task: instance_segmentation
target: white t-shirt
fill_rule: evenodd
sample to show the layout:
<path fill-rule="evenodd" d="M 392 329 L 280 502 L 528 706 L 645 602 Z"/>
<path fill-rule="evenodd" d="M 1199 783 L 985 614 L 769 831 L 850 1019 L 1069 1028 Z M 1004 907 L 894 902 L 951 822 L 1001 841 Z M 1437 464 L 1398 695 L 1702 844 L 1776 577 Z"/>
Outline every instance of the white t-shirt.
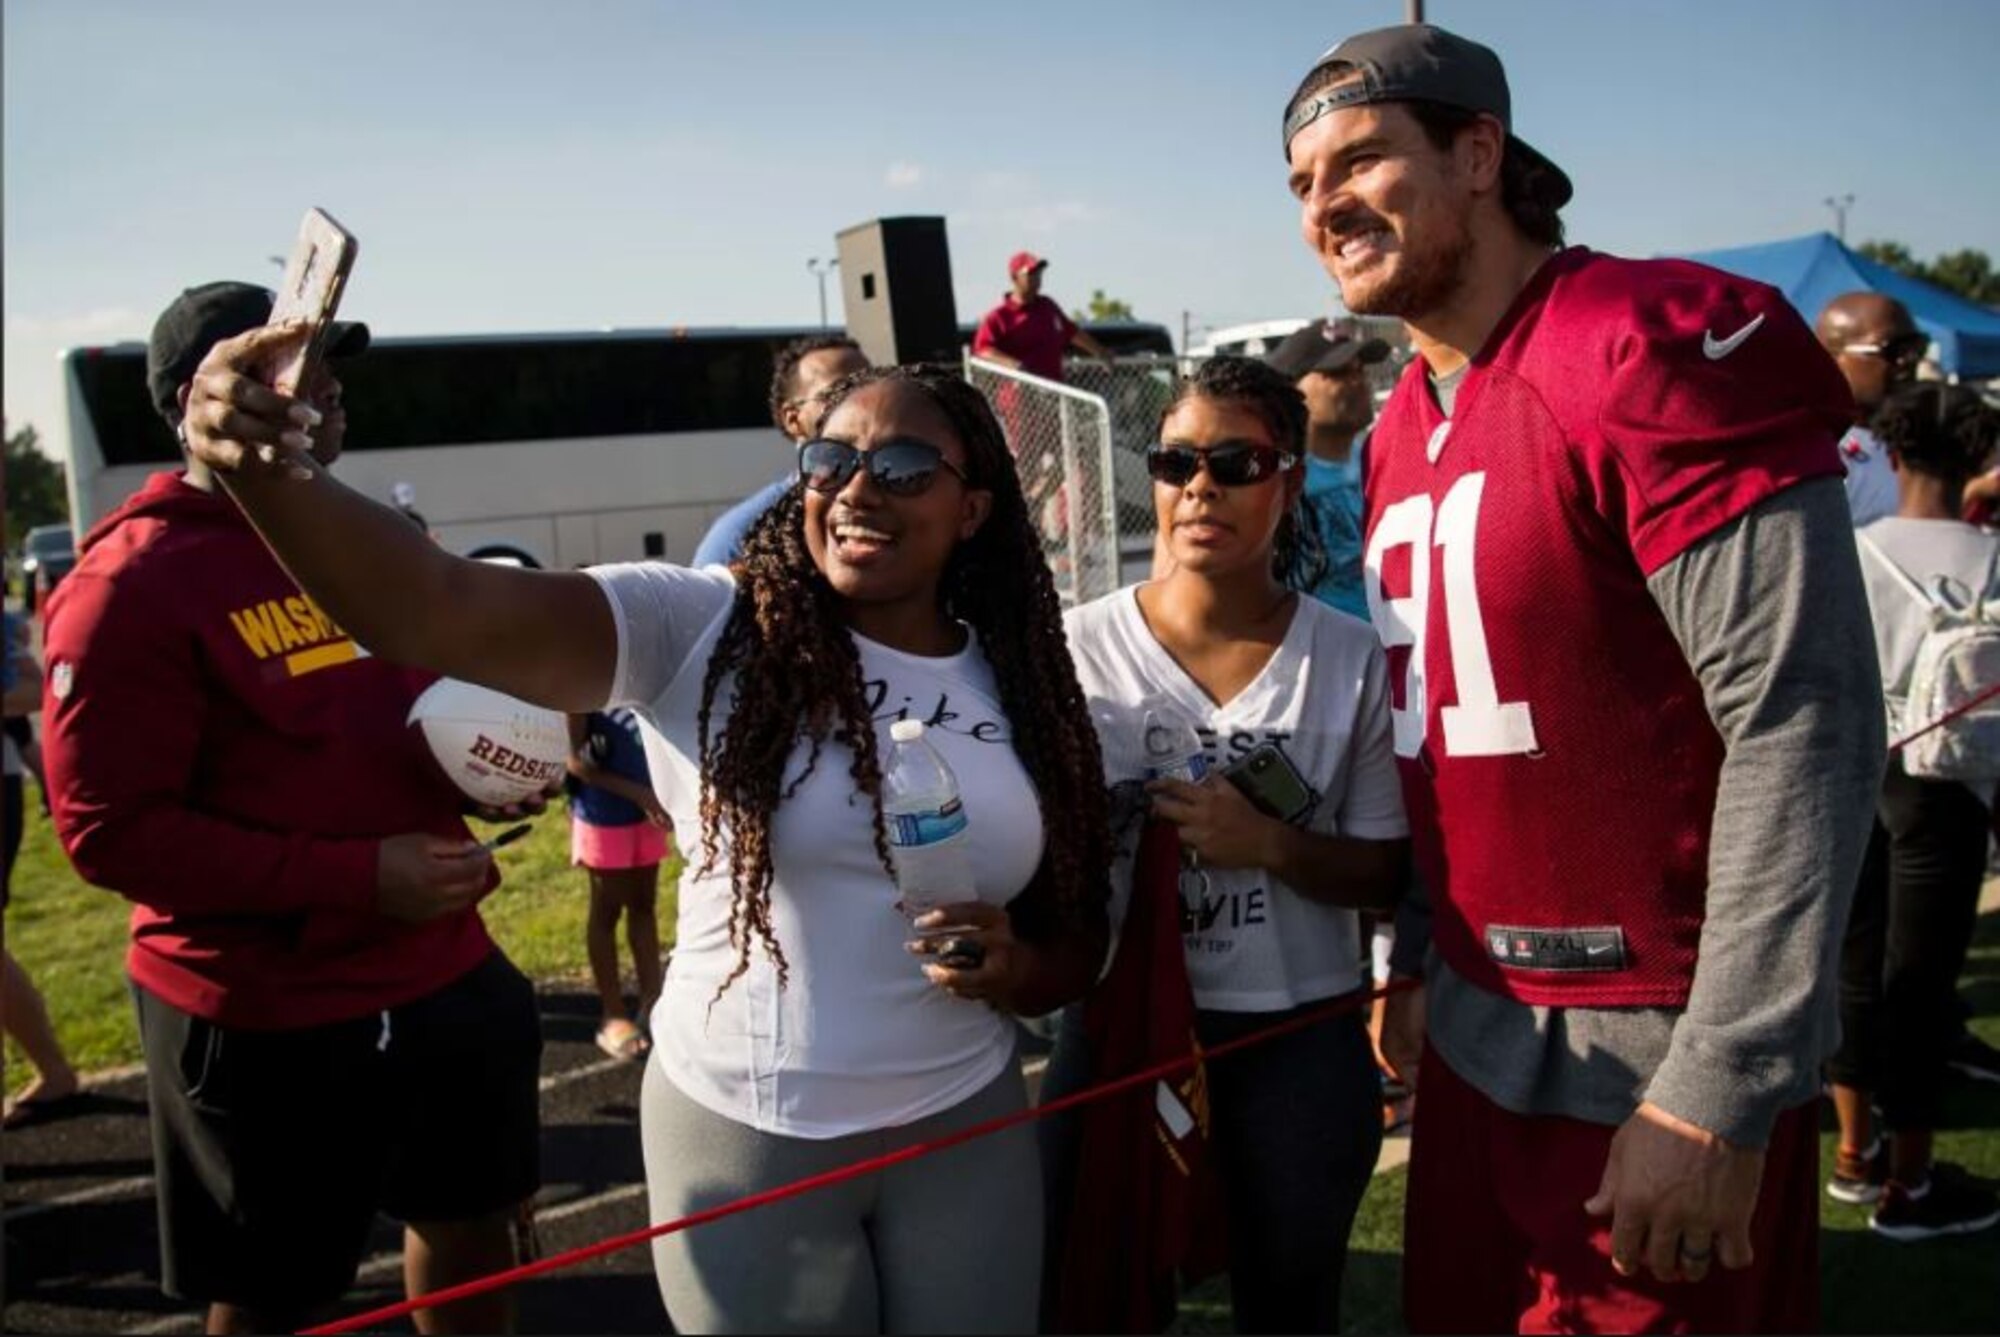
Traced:
<path fill-rule="evenodd" d="M 1383 651 L 1369 624 L 1302 596 L 1283 641 L 1260 673 L 1232 700 L 1218 706 L 1154 638 L 1139 608 L 1134 586 L 1070 611 L 1066 621 L 1069 643 L 1099 731 L 1108 782 L 1114 789 L 1146 779 L 1143 728 L 1145 710 L 1172 711 L 1199 731 L 1213 772 L 1266 741 L 1276 741 L 1320 798 L 1305 826 L 1315 832 L 1373 839 L 1404 838 L 1408 831 L 1394 757 Z M 1197 1006 L 1210 1011 L 1279 1012 L 1361 987 L 1357 913 L 1311 901 L 1262 870 L 1205 868 L 1206 892 L 1193 877 L 1184 880 L 1182 916 L 1188 969 Z M 1120 850 L 1114 870 L 1113 922 L 1120 922 L 1129 896 L 1137 822 L 1116 833 Z"/>
<path fill-rule="evenodd" d="M 1014 1023 L 984 1004 L 952 998 L 928 982 L 904 945 L 912 934 L 876 850 L 869 804 L 850 778 L 851 751 L 828 738 L 810 776 L 772 817 L 772 924 L 789 966 L 789 983 L 780 990 L 775 965 L 754 936 L 748 972 L 715 997 L 737 962 L 728 934 L 731 893 L 726 832 L 712 873 L 702 877 L 698 716 L 706 667 L 734 601 L 735 582 L 724 567 L 695 570 L 650 562 L 593 569 L 618 624 L 619 662 L 606 705 L 631 707 L 641 718 L 653 786 L 674 821 L 689 865 L 680 882 L 676 948 L 653 1021 L 656 1062 L 683 1093 L 714 1112 L 763 1131 L 805 1138 L 828 1138 L 908 1123 L 962 1102 L 998 1075 L 1012 1058 Z M 961 784 L 980 900 L 1005 905 L 1024 889 L 1042 858 L 1043 832 L 1036 791 L 1016 755 L 991 670 L 973 637 L 957 655 L 934 659 L 907 654 L 854 636 L 877 727 L 878 756 L 888 757 L 890 723 L 918 718 Z M 710 730 L 720 737 L 733 699 L 733 683 L 722 684 Z M 802 772 L 810 748 L 802 741 L 785 768 L 787 786 Z"/>
<path fill-rule="evenodd" d="M 1857 426 L 1849 429 L 1839 443 L 1842 460 L 1846 467 L 1845 487 L 1853 524 L 1858 528 L 1895 513 L 1900 502 L 1895 473 L 1885 446 L 1867 429 Z"/>

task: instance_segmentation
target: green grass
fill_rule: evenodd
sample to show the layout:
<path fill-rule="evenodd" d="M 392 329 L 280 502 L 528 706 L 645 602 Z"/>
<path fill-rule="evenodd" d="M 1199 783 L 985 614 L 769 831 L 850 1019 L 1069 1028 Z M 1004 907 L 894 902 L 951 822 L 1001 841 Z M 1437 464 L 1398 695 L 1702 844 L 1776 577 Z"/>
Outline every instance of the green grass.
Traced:
<path fill-rule="evenodd" d="M 10 901 L 5 918 L 6 949 L 22 964 L 44 996 L 61 1043 L 75 1066 L 85 1071 L 137 1061 L 139 1046 L 123 965 L 127 940 L 128 903 L 115 895 L 86 886 L 73 872 L 37 802 L 38 790 L 32 778 L 26 782 L 27 799 L 22 848 L 12 875 Z M 27 1083 L 32 1073 L 10 1039 L 6 1051 L 7 1088 L 11 1093 Z"/>
<path fill-rule="evenodd" d="M 1821 1281 L 1824 1330 L 1837 1333 L 2000 1333 L 2000 1226 L 1977 1235 L 1903 1245 L 1876 1237 L 1867 1229 L 1867 1210 L 1822 1198 Z M 1399 1169 L 1375 1178 L 1362 1204 L 1352 1236 L 1344 1295 L 1344 1327 L 1348 1332 L 1402 1333 L 1400 1298 L 1402 1234 L 1406 1171 Z M 1949 1091 L 1944 1122 L 1937 1135 L 1936 1154 L 1990 1180 L 2000 1180 L 2000 1086 L 1954 1081 Z M 2000 1044 L 2000 910 L 1984 915 L 1959 986 L 1976 1013 L 1972 1029 L 1990 1043 Z M 1216 1280 L 1197 1287 L 1184 1296 L 1175 1330 L 1188 1333 L 1232 1332 L 1226 1281 Z M 1822 1172 L 1830 1169 L 1836 1145 L 1829 1108 L 1821 1153 Z"/>
<path fill-rule="evenodd" d="M 2000 1333 L 2000 1226 L 1981 1233 L 1914 1244 L 1898 1244 L 1873 1236 L 1866 1226 L 1867 1209 L 1823 1199 L 1821 1267 L 1824 1321 L 1828 1331 Z M 1944 1118 L 1936 1137 L 1936 1157 L 1958 1163 L 1989 1181 L 2000 1181 L 2000 1086 L 1953 1080 L 1948 1089 Z M 1989 1043 L 2000 1044 L 2000 910 L 1982 915 L 1972 952 L 1960 977 L 1960 991 L 1974 1010 L 1973 1030 Z M 1829 1110 L 1821 1152 L 1822 1170 L 1830 1170 L 1836 1147 Z"/>
<path fill-rule="evenodd" d="M 85 885 L 74 873 L 35 801 L 36 789 L 31 779 L 23 847 L 13 875 L 11 903 L 6 916 L 6 945 L 42 990 L 60 1039 L 73 1064 L 84 1072 L 138 1062 L 140 1051 L 124 969 L 129 903 L 119 896 Z M 492 934 L 521 969 L 534 978 L 585 977 L 584 926 L 589 895 L 584 873 L 568 864 L 568 818 L 560 800 L 535 822 L 533 834 L 497 852 L 505 880 L 480 907 Z M 663 941 L 671 943 L 678 858 L 662 867 L 660 916 Z M 6 1049 L 7 1090 L 17 1091 L 32 1075 L 11 1040 Z"/>
<path fill-rule="evenodd" d="M 122 898 L 85 886 L 75 877 L 33 801 L 6 922 L 8 946 L 41 986 L 71 1060 L 87 1071 L 136 1061 L 140 1056 L 123 971 L 127 910 Z M 1823 1200 L 1822 1281 L 1825 1326 L 1829 1332 L 2000 1332 L 2000 1228 L 1977 1236 L 1904 1246 L 1878 1239 L 1867 1230 L 1865 1211 Z M 499 852 L 506 882 L 482 907 L 492 933 L 521 968 L 536 979 L 584 976 L 583 927 L 588 894 L 582 873 L 568 866 L 567 817 L 559 803 L 537 821 L 533 835 Z M 1348 1331 L 1400 1332 L 1400 1264 L 1405 1174 L 1401 1169 L 1376 1178 L 1362 1205 L 1351 1244 L 1345 1304 Z M 2000 1087 L 1953 1083 L 1937 1154 L 1990 1179 L 2000 1178 Z M 2000 1044 L 2000 912 L 1985 914 L 1960 986 L 1975 1012 L 1974 1029 L 1990 1042 Z M 1228 1332 L 1230 1323 L 1226 1284 L 1216 1280 L 1185 1296 L 1176 1330 L 1193 1333 Z M 662 935 L 671 938 L 677 861 L 662 869 Z M 9 1045 L 9 1089 L 26 1082 L 25 1066 Z M 1829 1130 L 1822 1145 L 1822 1166 L 1831 1166 L 1835 1140 Z"/>

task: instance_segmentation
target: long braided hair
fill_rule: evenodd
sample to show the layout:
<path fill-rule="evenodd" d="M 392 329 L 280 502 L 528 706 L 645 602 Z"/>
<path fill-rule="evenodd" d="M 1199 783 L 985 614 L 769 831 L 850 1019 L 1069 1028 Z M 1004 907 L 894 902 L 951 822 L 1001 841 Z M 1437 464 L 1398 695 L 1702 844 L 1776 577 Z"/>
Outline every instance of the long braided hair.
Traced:
<path fill-rule="evenodd" d="M 698 720 L 702 874 L 714 871 L 724 828 L 728 833 L 732 899 L 728 932 L 738 960 L 716 997 L 748 970 L 753 936 L 769 955 L 784 986 L 789 964 L 773 930 L 771 816 L 815 770 L 829 741 L 849 749 L 854 788 L 869 798 L 875 850 L 885 873 L 894 876 L 881 808 L 882 767 L 856 645 L 844 622 L 842 602 L 806 548 L 802 488 L 796 483 L 749 531 L 737 569 L 737 598 L 706 671 Z M 948 368 L 920 364 L 855 372 L 826 391 L 827 416 L 860 387 L 885 382 L 916 388 L 940 409 L 965 450 L 968 486 L 992 493 L 991 511 L 977 533 L 952 551 L 939 588 L 945 614 L 973 626 L 995 678 L 1015 751 L 1039 795 L 1046 844 L 1040 878 L 1063 922 L 1075 923 L 1106 897 L 1110 854 L 1098 743 L 1067 647 L 1058 599 L 1003 434 L 985 398 Z M 783 770 L 802 736 L 810 744 L 806 765 L 787 786 Z M 721 730 L 713 728 L 716 701 L 733 674 L 734 699 Z"/>
<path fill-rule="evenodd" d="M 1161 426 L 1184 401 L 1197 397 L 1216 402 L 1242 405 L 1256 415 L 1269 433 L 1273 446 L 1295 457 L 1295 468 L 1303 470 L 1308 413 L 1304 398 L 1294 382 L 1260 360 L 1231 356 L 1215 356 L 1175 382 L 1172 398 L 1161 415 Z M 1274 577 L 1288 589 L 1308 593 L 1329 574 L 1330 560 L 1304 490 L 1281 517 L 1273 542 L 1272 567 Z"/>

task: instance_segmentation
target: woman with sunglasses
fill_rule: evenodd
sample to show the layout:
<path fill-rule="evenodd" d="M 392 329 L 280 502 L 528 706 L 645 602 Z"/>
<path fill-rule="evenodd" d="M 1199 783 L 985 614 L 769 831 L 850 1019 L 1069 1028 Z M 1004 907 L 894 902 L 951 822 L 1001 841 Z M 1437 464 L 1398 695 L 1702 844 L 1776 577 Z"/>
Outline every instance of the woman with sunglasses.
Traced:
<path fill-rule="evenodd" d="M 800 446 L 800 482 L 756 523 L 735 566 L 690 569 L 649 562 L 568 574 L 507 569 L 448 556 L 397 517 L 314 469 L 301 450 L 313 415 L 249 375 L 286 336 L 263 330 L 217 346 L 198 373 L 187 417 L 189 449 L 213 465 L 306 591 L 375 652 L 573 713 L 622 705 L 641 715 L 654 783 L 678 830 L 700 833 L 680 890 L 677 949 L 654 1018 L 641 1121 L 653 1219 L 658 1222 L 923 1142 L 1025 1106 L 1012 1014 L 1045 1014 L 1083 993 L 1104 956 L 1108 849 L 1096 738 L 1061 636 L 1059 608 L 1000 429 L 978 392 L 939 368 L 859 372 L 832 388 L 818 438 Z M 1036 1317 L 1042 1215 L 1032 1135 L 1023 1128 L 656 1240 L 655 1266 L 670 1318 L 680 1331 L 1029 1331 Z M 881 808 L 890 723 L 916 718 L 960 780 L 978 898 L 908 921 L 900 914 Z"/>
<path fill-rule="evenodd" d="M 1067 621 L 1072 652 L 1098 722 L 1110 785 L 1145 782 L 1154 815 L 1177 825 L 1184 870 L 1179 880 L 1184 957 L 1204 1049 L 1269 1027 L 1364 988 L 1356 909 L 1387 910 L 1401 888 L 1408 834 L 1393 757 L 1384 655 L 1369 625 L 1305 595 L 1324 563 L 1300 514 L 1306 406 L 1295 384 L 1259 361 L 1218 357 L 1178 385 L 1148 456 L 1165 576 L 1074 609 Z M 1337 1331 L 1341 1275 L 1349 1229 L 1381 1144 L 1380 1088 L 1362 1009 L 1210 1062 L 1207 1066 L 1213 1136 L 1227 1206 L 1232 1303 L 1237 1331 Z M 1194 728 L 1210 771 L 1200 783 L 1158 777 L 1147 744 Z M 1059 1089 L 1116 1074 L 1084 1072 L 1074 1008 L 1070 1010 L 1049 1079 Z M 1120 832 L 1113 905 L 1134 894 L 1131 832 Z M 1219 770 L 1246 759 L 1260 778 L 1248 782 L 1279 814 L 1263 812 Z M 1311 796 L 1302 809 L 1285 794 Z"/>

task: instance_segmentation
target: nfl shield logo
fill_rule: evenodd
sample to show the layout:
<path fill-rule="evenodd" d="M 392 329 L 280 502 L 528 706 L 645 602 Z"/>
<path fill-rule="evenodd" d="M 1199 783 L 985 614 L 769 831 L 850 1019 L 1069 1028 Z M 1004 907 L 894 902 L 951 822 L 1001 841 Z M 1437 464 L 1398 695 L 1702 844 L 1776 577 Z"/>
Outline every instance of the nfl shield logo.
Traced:
<path fill-rule="evenodd" d="M 1510 956 L 1507 937 L 1504 932 L 1493 932 L 1489 934 L 1488 943 L 1490 953 L 1499 960 L 1506 960 Z"/>

